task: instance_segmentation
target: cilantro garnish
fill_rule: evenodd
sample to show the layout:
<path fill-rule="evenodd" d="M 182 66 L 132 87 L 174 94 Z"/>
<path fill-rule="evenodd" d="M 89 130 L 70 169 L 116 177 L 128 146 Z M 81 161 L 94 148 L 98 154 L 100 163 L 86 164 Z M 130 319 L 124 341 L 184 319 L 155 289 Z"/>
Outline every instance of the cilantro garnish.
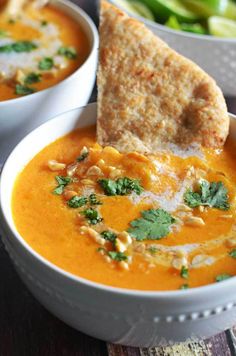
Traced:
<path fill-rule="evenodd" d="M 133 179 L 126 177 L 123 178 L 119 178 L 115 181 L 111 179 L 102 179 L 98 180 L 98 182 L 104 191 L 106 195 L 110 196 L 119 195 L 126 195 L 130 194 L 134 192 L 139 195 L 140 195 L 144 188 L 140 185 L 140 181 L 136 179 Z"/>
<path fill-rule="evenodd" d="M 158 248 L 154 246 L 151 246 L 147 249 L 149 253 L 150 252 L 153 256 L 154 255 L 157 253 L 158 249 Z"/>
<path fill-rule="evenodd" d="M 48 25 L 48 22 L 46 20 L 42 20 L 41 22 L 41 26 L 44 27 Z"/>
<path fill-rule="evenodd" d="M 102 205 L 102 202 L 99 201 L 96 195 L 97 194 L 90 194 L 89 199 L 89 203 L 92 205 Z"/>
<path fill-rule="evenodd" d="M 58 184 L 58 186 L 54 189 L 53 194 L 60 195 L 63 193 L 65 186 L 67 186 L 70 182 L 71 184 L 72 179 L 69 177 L 60 176 L 56 176 L 55 178 Z"/>
<path fill-rule="evenodd" d="M 51 68 L 55 65 L 54 64 L 53 58 L 47 57 L 46 57 L 41 60 L 40 61 L 38 65 L 38 68 L 41 70 L 48 70 L 53 69 Z"/>
<path fill-rule="evenodd" d="M 184 290 L 189 288 L 189 285 L 188 284 L 184 284 L 182 285 L 181 285 L 179 289 Z"/>
<path fill-rule="evenodd" d="M 127 261 L 128 259 L 128 258 L 124 253 L 120 252 L 113 251 L 109 251 L 108 254 L 108 255 L 112 260 L 120 262 L 123 261 Z"/>
<path fill-rule="evenodd" d="M 182 266 L 180 273 L 181 277 L 185 279 L 188 279 L 189 275 L 189 271 L 187 267 L 186 266 Z"/>
<path fill-rule="evenodd" d="M 229 252 L 229 256 L 236 259 L 236 249 L 234 249 Z"/>
<path fill-rule="evenodd" d="M 102 237 L 107 241 L 112 242 L 110 243 L 114 243 L 117 237 L 117 235 L 113 232 L 108 230 L 104 230 L 106 231 L 101 232 Z"/>
<path fill-rule="evenodd" d="M 75 196 L 71 198 L 67 203 L 68 206 L 72 208 L 78 208 L 83 206 L 87 204 L 88 200 L 86 197 L 83 197 Z"/>
<path fill-rule="evenodd" d="M 146 239 L 151 240 L 157 240 L 162 238 L 166 236 L 170 231 L 170 225 L 176 221 L 169 213 L 162 209 L 151 209 L 149 210 L 145 210 L 141 212 L 142 217 L 138 219 L 132 221 L 130 224 L 132 227 L 127 230 L 136 240 L 141 241 Z"/>
<path fill-rule="evenodd" d="M 80 212 L 80 214 L 84 215 L 85 217 L 91 225 L 95 225 L 103 220 L 99 215 L 98 211 L 96 211 L 96 210 L 92 208 L 87 208 L 89 209 L 85 209 L 85 210 Z"/>
<path fill-rule="evenodd" d="M 35 89 L 29 87 L 24 85 L 18 84 L 16 84 L 15 90 L 15 94 L 20 95 L 27 95 L 31 94 L 35 92 Z"/>
<path fill-rule="evenodd" d="M 58 51 L 58 54 L 64 56 L 69 59 L 76 59 L 77 57 L 77 52 L 75 48 L 73 47 L 69 47 L 63 46 L 65 47 L 60 47 Z"/>
<path fill-rule="evenodd" d="M 24 83 L 27 85 L 29 85 L 40 82 L 41 80 L 41 74 L 36 73 L 32 72 L 33 73 L 29 73 L 25 78 Z"/>
<path fill-rule="evenodd" d="M 221 275 L 216 276 L 216 282 L 220 282 L 230 278 L 232 277 L 232 275 L 225 273 L 223 274 L 219 274 Z"/>
<path fill-rule="evenodd" d="M 34 43 L 30 41 L 17 41 L 19 42 L 15 42 L 1 46 L 0 47 L 0 53 L 8 53 L 15 52 L 19 53 L 24 52 L 29 52 L 39 47 Z"/>
<path fill-rule="evenodd" d="M 230 206 L 228 200 L 228 189 L 224 186 L 223 182 L 209 182 L 202 179 L 200 182 L 200 188 L 199 192 L 194 192 L 190 189 L 185 192 L 184 197 L 184 201 L 189 207 L 194 208 L 200 206 L 207 206 L 215 208 L 222 210 L 228 210 Z"/>
<path fill-rule="evenodd" d="M 80 162 L 84 160 L 85 160 L 85 157 L 86 159 L 89 153 L 89 151 L 87 151 L 83 153 L 76 159 L 78 161 L 76 162 Z"/>

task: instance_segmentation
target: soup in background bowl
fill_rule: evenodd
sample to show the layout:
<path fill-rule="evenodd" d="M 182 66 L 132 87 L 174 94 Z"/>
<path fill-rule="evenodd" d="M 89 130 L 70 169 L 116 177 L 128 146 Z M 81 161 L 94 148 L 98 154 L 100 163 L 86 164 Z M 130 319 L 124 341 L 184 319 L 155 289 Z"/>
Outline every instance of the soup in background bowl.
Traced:
<path fill-rule="evenodd" d="M 0 17 L 0 155 L 0 163 L 2 163 L 14 144 L 30 130 L 46 120 L 64 111 L 86 104 L 90 96 L 94 84 L 97 60 L 98 34 L 92 20 L 78 7 L 65 0 L 53 1 L 42 9 L 37 11 L 30 7 L 18 18 L 11 19 L 4 16 Z"/>
<path fill-rule="evenodd" d="M 96 143 L 93 126 L 96 115 L 96 105 L 90 105 L 83 109 L 78 109 L 62 115 L 40 127 L 25 138 L 11 154 L 3 169 L 0 192 L 2 231 L 5 245 L 22 278 L 34 295 L 52 312 L 70 325 L 93 336 L 114 342 L 136 346 L 156 346 L 161 340 L 172 341 L 182 341 L 191 336 L 207 337 L 233 325 L 235 318 L 235 278 L 231 278 L 235 273 L 234 242 L 234 149 L 236 133 L 235 121 L 232 116 L 230 137 L 223 151 L 200 152 L 196 150 L 187 152 L 175 152 L 175 157 L 161 153 L 150 158 L 134 153 L 123 155 L 109 147 L 102 150 Z M 180 183 L 178 196 L 182 205 L 180 211 L 172 206 L 178 199 L 166 199 L 164 192 Z M 202 190 L 190 181 L 196 172 L 201 178 Z M 217 199 L 209 201 L 213 191 L 212 182 L 217 183 Z M 207 185 L 210 190 L 207 202 L 203 196 Z M 126 231 L 132 239 L 131 244 L 126 234 L 120 235 Z M 162 253 L 165 259 L 170 265 L 163 264 Z M 154 220 L 159 222 L 152 230 Z M 78 170 L 75 175 L 74 164 Z M 153 199 L 159 204 L 154 206 Z"/>

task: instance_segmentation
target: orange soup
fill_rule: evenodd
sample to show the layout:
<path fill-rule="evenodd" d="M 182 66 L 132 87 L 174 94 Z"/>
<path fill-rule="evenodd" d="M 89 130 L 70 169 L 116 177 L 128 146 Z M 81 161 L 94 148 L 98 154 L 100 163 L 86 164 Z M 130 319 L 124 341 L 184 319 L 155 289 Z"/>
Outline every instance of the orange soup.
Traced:
<path fill-rule="evenodd" d="M 172 153 L 164 151 L 154 155 L 145 155 L 134 153 L 122 154 L 110 146 L 103 148 L 96 143 L 95 126 L 75 131 L 49 145 L 33 158 L 20 174 L 16 182 L 13 194 L 12 207 L 15 224 L 19 232 L 32 248 L 57 266 L 78 276 L 107 285 L 138 290 L 167 290 L 186 289 L 222 281 L 235 275 L 236 271 L 235 171 L 236 153 L 236 144 L 229 138 L 223 150 L 201 150 L 196 147 L 183 151 L 173 147 Z"/>
<path fill-rule="evenodd" d="M 89 44 L 86 36 L 77 21 L 55 7 L 49 5 L 39 10 L 29 6 L 21 17 L 14 19 L 6 18 L 6 16 L 0 15 L 0 101 L 11 99 L 30 94 L 50 87 L 60 82 L 70 75 L 83 64 L 89 53 Z"/>

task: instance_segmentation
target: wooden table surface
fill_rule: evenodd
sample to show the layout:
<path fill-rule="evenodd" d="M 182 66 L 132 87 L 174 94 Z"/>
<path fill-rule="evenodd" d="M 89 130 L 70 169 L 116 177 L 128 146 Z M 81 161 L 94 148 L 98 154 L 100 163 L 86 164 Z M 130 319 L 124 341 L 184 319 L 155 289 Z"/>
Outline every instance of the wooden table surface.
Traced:
<path fill-rule="evenodd" d="M 17 275 L 0 240 L 0 356 L 168 356 L 192 356 L 190 355 L 205 356 L 211 355 L 218 356 L 225 356 L 236 355 L 236 328 L 225 332 L 206 340 L 197 343 L 189 342 L 174 345 L 170 347 L 160 347 L 148 349 L 143 349 L 119 346 L 106 343 L 88 336 L 72 329 L 54 317 L 41 306 L 28 291 Z M 91 8 L 88 4 L 96 0 L 74 0 L 89 12 Z M 236 99 L 228 99 L 229 111 L 236 113 Z M 91 15 L 95 16 L 95 12 L 92 11 Z"/>

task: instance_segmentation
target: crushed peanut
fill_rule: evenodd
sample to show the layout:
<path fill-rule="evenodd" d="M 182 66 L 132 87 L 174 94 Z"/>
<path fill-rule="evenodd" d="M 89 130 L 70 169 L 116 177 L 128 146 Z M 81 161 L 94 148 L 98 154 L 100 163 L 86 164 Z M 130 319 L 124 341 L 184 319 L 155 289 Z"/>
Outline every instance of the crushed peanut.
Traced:
<path fill-rule="evenodd" d="M 191 217 L 187 217 L 184 222 L 185 222 L 186 225 L 192 226 L 196 226 L 196 227 L 200 226 L 204 226 L 205 224 L 204 220 L 202 218 L 193 216 Z"/>
<path fill-rule="evenodd" d="M 66 165 L 66 164 L 58 162 L 59 161 L 53 160 L 49 160 L 48 162 L 48 166 L 51 171 L 60 171 L 65 169 Z"/>

